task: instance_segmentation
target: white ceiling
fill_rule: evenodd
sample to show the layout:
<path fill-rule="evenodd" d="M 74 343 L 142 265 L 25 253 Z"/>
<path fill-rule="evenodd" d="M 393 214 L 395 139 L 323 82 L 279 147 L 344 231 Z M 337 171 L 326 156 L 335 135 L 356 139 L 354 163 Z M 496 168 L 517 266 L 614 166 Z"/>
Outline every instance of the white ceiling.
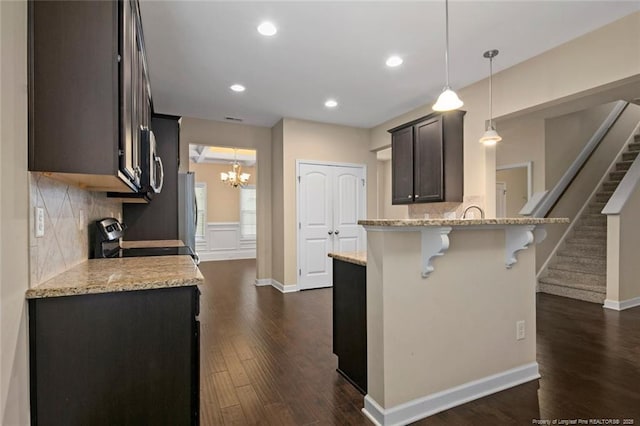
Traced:
<path fill-rule="evenodd" d="M 371 127 L 432 100 L 439 94 L 444 84 L 444 1 L 402 2 L 323 1 L 253 2 L 141 1 L 141 8 L 155 110 L 162 113 L 223 121 L 228 117 L 242 118 L 246 124 L 272 126 L 283 116 L 362 127 Z M 494 70 L 499 71 L 640 9 L 640 1 L 454 1 L 450 2 L 450 63 L 452 88 L 460 88 L 488 76 L 488 61 L 481 56 L 487 49 L 499 49 L 500 53 L 494 61 Z M 255 28 L 263 20 L 272 20 L 278 27 L 278 34 L 269 38 L 259 35 Z M 404 64 L 397 68 L 387 68 L 384 63 L 390 54 L 403 56 Z M 331 110 L 322 105 L 329 96 L 338 99 L 339 107 Z M 239 82 L 248 88 L 244 93 L 231 92 L 228 86 Z"/>

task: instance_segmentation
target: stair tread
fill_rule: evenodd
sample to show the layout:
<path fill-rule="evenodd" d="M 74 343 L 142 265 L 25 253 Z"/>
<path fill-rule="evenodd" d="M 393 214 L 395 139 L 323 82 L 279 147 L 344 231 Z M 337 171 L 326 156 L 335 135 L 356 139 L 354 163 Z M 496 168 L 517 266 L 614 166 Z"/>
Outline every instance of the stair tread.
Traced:
<path fill-rule="evenodd" d="M 606 277 L 606 269 L 602 270 L 590 270 L 586 271 L 579 266 L 571 263 L 566 263 L 558 262 L 548 268 L 553 269 L 565 271 L 570 272 L 574 272 L 579 273 Z"/>
<path fill-rule="evenodd" d="M 539 282 L 549 284 L 566 287 L 578 289 L 587 291 L 591 291 L 599 293 L 606 293 L 606 285 L 595 285 L 583 284 L 572 282 L 565 280 L 552 277 L 543 277 L 538 280 Z"/>
<path fill-rule="evenodd" d="M 577 250 L 573 250 L 569 249 L 563 249 L 558 252 L 558 256 L 563 257 L 585 257 L 593 259 L 604 259 L 606 262 L 606 250 L 604 253 L 595 251 L 584 250 L 580 250 L 580 253 L 576 253 Z"/>

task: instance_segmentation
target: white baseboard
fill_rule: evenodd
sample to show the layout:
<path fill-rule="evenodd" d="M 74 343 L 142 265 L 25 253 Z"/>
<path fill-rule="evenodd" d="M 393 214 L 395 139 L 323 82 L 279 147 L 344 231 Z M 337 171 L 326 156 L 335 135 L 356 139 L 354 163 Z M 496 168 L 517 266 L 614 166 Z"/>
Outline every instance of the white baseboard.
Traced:
<path fill-rule="evenodd" d="M 540 378 L 537 362 L 528 364 L 442 391 L 386 409 L 382 408 L 370 395 L 365 395 L 363 412 L 374 424 L 381 426 L 398 425 L 405 425 L 445 410 L 494 393 Z"/>
<path fill-rule="evenodd" d="M 212 251 L 198 251 L 198 255 L 201 261 L 214 261 L 229 260 L 252 259 L 256 258 L 256 249 L 248 249 L 246 250 Z"/>
<path fill-rule="evenodd" d="M 605 300 L 603 307 L 609 309 L 620 311 L 628 309 L 635 307 L 640 306 L 640 297 L 636 297 L 634 298 L 621 301 Z"/>
<path fill-rule="evenodd" d="M 296 292 L 299 290 L 297 285 L 288 285 L 286 286 L 274 279 L 270 278 L 264 279 L 256 279 L 255 284 L 257 286 L 269 286 L 269 285 L 273 287 L 282 293 L 287 293 Z"/>

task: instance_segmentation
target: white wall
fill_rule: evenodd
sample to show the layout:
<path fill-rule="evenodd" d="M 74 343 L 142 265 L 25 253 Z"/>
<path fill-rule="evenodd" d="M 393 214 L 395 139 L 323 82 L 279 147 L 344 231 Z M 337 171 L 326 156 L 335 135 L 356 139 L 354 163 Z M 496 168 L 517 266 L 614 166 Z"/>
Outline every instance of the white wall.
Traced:
<path fill-rule="evenodd" d="M 27 306 L 24 295 L 29 285 L 29 245 L 28 201 L 29 194 L 27 164 L 27 6 L 25 1 L 1 1 L 0 6 L 0 155 L 0 198 L 2 202 L 0 212 L 0 414 L 0 424 L 5 425 L 29 425 L 28 369 Z"/>

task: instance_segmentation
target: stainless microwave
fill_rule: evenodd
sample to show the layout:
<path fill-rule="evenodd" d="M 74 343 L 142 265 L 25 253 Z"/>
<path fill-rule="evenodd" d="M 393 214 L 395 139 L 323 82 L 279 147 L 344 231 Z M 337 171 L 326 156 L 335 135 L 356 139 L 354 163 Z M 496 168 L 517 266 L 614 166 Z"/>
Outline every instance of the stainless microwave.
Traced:
<path fill-rule="evenodd" d="M 142 154 L 144 168 L 142 174 L 143 179 L 142 186 L 148 192 L 152 192 L 156 194 L 160 193 L 162 189 L 164 178 L 164 172 L 162 160 L 158 154 L 156 140 L 153 131 L 147 128 L 141 128 L 142 144 Z"/>

